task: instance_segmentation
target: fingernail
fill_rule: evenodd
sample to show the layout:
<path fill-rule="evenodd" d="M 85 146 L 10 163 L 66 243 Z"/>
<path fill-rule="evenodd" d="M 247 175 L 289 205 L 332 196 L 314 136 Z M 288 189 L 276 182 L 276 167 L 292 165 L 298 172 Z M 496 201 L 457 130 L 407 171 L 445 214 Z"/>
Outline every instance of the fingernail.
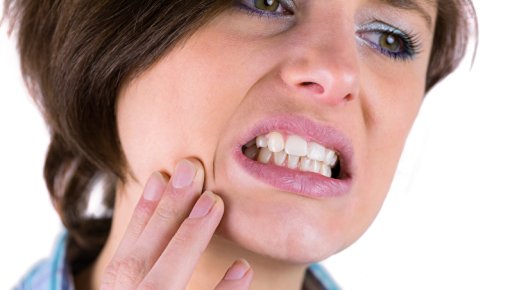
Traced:
<path fill-rule="evenodd" d="M 205 216 L 210 212 L 212 208 L 215 204 L 217 199 L 215 197 L 211 192 L 205 191 L 196 203 L 191 212 L 189 215 L 189 218 L 200 218 Z"/>
<path fill-rule="evenodd" d="M 160 200 L 166 185 L 168 181 L 167 180 L 160 172 L 156 172 L 151 175 L 151 176 L 148 181 L 143 193 L 143 198 L 149 201 L 156 201 Z"/>
<path fill-rule="evenodd" d="M 191 185 L 196 174 L 196 171 L 195 167 L 192 162 L 189 161 L 185 159 L 183 159 L 177 163 L 174 174 L 171 178 L 173 187 L 178 189 L 190 186 Z"/>
<path fill-rule="evenodd" d="M 240 259 L 235 262 L 227 271 L 225 275 L 224 280 L 238 280 L 242 279 L 249 270 L 250 266 L 246 260 L 242 259 Z"/>

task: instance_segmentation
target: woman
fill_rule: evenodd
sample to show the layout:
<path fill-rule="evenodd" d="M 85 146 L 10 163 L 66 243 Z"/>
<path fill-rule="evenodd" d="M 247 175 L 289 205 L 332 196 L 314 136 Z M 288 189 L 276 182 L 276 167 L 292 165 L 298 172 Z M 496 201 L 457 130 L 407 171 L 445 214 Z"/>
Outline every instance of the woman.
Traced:
<path fill-rule="evenodd" d="M 422 1 L 364 0 L 294 1 L 289 0 L 181 1 L 14 1 L 7 1 L 8 13 L 17 26 L 23 74 L 51 129 L 51 141 L 44 173 L 56 209 L 68 231 L 53 258 L 35 268 L 20 285 L 20 289 L 60 285 L 64 288 L 89 289 L 299 289 L 336 289 L 320 268 L 313 264 L 344 249 L 360 237 L 375 217 L 388 190 L 404 143 L 426 92 L 455 68 L 464 54 L 472 5 L 464 1 Z M 90 191 L 102 183 L 106 205 L 113 211 L 99 218 L 84 215 Z"/>

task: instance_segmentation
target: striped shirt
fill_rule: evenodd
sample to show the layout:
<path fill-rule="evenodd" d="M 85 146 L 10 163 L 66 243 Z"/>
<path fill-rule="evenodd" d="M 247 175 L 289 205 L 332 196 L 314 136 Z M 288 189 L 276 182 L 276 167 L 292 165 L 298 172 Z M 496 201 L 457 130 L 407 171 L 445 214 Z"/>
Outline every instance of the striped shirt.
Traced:
<path fill-rule="evenodd" d="M 55 248 L 51 256 L 37 264 L 29 271 L 18 285 L 13 289 L 18 290 L 75 290 L 70 269 L 65 259 L 66 253 L 67 233 L 64 233 L 59 239 Z M 307 270 L 302 290 L 341 290 L 321 264 L 311 264 Z"/>

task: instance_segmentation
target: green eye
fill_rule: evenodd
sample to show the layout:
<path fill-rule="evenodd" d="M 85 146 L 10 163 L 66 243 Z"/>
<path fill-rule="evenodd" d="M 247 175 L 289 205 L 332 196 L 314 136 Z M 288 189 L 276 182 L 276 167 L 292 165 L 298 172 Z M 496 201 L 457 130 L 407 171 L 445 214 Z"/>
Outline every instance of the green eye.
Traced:
<path fill-rule="evenodd" d="M 280 4 L 280 1 L 278 0 L 254 0 L 255 4 L 254 4 L 256 8 L 261 10 L 266 11 L 273 12 L 277 10 Z"/>
<path fill-rule="evenodd" d="M 388 24 L 376 21 L 368 24 L 364 24 L 357 33 L 358 35 L 364 42 L 366 44 L 382 54 L 397 60 L 410 60 L 419 52 L 420 44 L 417 36 L 398 29 Z"/>
<path fill-rule="evenodd" d="M 403 48 L 404 44 L 403 46 L 401 39 L 390 33 L 384 33 L 380 35 L 379 43 L 380 47 L 387 50 L 391 52 L 400 52 Z"/>

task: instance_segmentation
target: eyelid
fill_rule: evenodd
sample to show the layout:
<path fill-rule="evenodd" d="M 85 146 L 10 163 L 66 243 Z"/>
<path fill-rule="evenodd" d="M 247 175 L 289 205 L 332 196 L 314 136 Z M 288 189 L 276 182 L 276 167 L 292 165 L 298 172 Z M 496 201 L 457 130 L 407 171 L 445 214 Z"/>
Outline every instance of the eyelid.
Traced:
<path fill-rule="evenodd" d="M 397 34 L 406 36 L 408 34 L 403 31 L 393 26 L 380 21 L 373 21 L 362 25 L 358 27 L 359 32 L 378 31 L 383 31 Z"/>
<path fill-rule="evenodd" d="M 265 11 L 255 8 L 253 4 L 253 0 L 233 0 L 233 5 L 240 9 L 244 10 L 249 13 L 264 17 L 285 17 L 293 15 L 296 8 L 296 6 L 293 0 L 279 0 L 281 7 L 286 10 L 292 13 L 288 14 L 273 12 Z"/>
<path fill-rule="evenodd" d="M 421 44 L 417 35 L 410 32 L 406 32 L 402 30 L 384 22 L 379 20 L 372 20 L 374 21 L 358 26 L 357 36 L 361 34 L 370 33 L 388 33 L 393 34 L 399 37 L 404 41 L 406 52 L 402 53 L 396 53 L 386 52 L 382 49 L 376 48 L 376 49 L 389 56 L 397 59 L 404 59 L 402 60 L 412 59 L 421 52 Z M 369 45 L 373 47 L 377 45 L 370 42 Z M 360 37 L 361 41 L 368 42 L 365 39 Z"/>

